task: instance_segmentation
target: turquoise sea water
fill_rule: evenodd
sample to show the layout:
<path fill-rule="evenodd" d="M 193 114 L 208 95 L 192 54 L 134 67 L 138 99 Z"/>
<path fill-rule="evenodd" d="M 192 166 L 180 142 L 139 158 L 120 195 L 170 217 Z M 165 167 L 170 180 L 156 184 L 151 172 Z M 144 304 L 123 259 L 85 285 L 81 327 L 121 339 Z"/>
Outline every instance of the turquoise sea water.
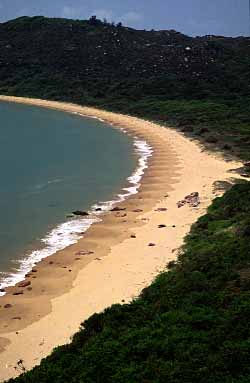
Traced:
<path fill-rule="evenodd" d="M 138 156 L 135 152 L 133 139 L 117 129 L 111 128 L 104 123 L 97 120 L 66 113 L 37 107 L 1 102 L 0 107 L 0 177 L 0 283 L 6 281 L 6 277 L 12 273 L 12 278 L 20 268 L 24 271 L 29 265 L 29 258 L 31 254 L 41 257 L 33 250 L 47 248 L 48 254 L 73 242 L 77 234 L 92 222 L 83 218 L 66 219 L 66 215 L 77 209 L 89 210 L 93 204 L 97 204 L 101 201 L 113 200 L 126 184 L 126 180 L 136 168 L 138 163 Z"/>

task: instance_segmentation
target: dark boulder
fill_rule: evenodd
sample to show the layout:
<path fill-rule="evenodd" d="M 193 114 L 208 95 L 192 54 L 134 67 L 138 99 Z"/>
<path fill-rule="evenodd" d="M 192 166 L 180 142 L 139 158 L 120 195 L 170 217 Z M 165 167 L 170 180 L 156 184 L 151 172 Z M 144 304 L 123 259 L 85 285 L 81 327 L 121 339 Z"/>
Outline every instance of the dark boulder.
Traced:
<path fill-rule="evenodd" d="M 26 287 L 31 285 L 31 282 L 29 281 L 25 281 L 18 283 L 18 285 L 16 286 L 21 287 Z"/>
<path fill-rule="evenodd" d="M 115 212 L 124 211 L 127 209 L 125 208 L 121 208 L 117 206 L 113 208 L 112 207 L 111 212 Z"/>
<path fill-rule="evenodd" d="M 167 208 L 158 208 L 154 210 L 158 212 L 163 212 L 167 211 Z"/>
<path fill-rule="evenodd" d="M 89 213 L 84 211 L 78 210 L 74 211 L 71 213 L 78 216 L 88 216 L 89 214 Z"/>

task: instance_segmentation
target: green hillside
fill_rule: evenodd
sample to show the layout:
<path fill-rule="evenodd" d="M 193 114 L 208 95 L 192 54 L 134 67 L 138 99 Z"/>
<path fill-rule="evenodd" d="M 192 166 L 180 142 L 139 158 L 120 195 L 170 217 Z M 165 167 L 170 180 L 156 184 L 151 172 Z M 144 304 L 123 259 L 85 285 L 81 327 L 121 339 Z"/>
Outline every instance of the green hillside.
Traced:
<path fill-rule="evenodd" d="M 52 19 L 39 17 L 22 17 L 0 25 L 0 94 L 35 97 L 54 100 L 62 100 L 87 105 L 92 105 L 141 116 L 179 127 L 209 145 L 214 145 L 227 152 L 250 160 L 250 39 L 242 37 L 236 38 L 227 38 L 219 36 L 190 37 L 174 31 L 144 31 L 108 24 L 94 18 L 83 21 L 60 19 Z"/>

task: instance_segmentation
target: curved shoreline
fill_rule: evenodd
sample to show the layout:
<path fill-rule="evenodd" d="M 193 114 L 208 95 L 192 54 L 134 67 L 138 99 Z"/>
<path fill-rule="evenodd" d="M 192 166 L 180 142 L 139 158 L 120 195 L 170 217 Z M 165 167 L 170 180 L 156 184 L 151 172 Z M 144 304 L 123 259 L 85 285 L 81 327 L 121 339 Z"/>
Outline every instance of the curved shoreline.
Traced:
<path fill-rule="evenodd" d="M 91 205 L 87 211 L 88 217 L 74 217 L 58 224 L 45 235 L 40 241 L 44 246 L 39 249 L 35 249 L 17 262 L 21 265 L 16 270 L 10 273 L 0 280 L 0 296 L 5 296 L 5 290 L 9 287 L 18 286 L 19 283 L 25 280 L 25 275 L 31 272 L 32 268 L 43 259 L 48 257 L 61 250 L 75 243 L 80 240 L 92 224 L 102 220 L 103 215 L 109 212 L 112 208 L 138 192 L 141 180 L 148 163 L 148 158 L 152 156 L 152 148 L 144 141 L 140 140 L 136 137 L 131 137 L 133 144 L 133 154 L 137 159 L 136 167 L 130 175 L 126 178 L 122 188 L 117 193 L 113 195 L 113 199 L 103 201 L 101 200 L 96 203 Z M 82 113 L 70 113 L 78 116 L 85 117 Z M 104 122 L 105 120 L 91 116 L 91 118 Z M 124 129 L 120 128 L 123 134 L 128 133 Z M 111 124 L 108 129 L 113 126 Z"/>
<path fill-rule="evenodd" d="M 240 166 L 238 162 L 226 162 L 220 157 L 203 152 L 199 145 L 185 138 L 175 131 L 140 119 L 76 105 L 48 101 L 1 96 L 0 100 L 23 103 L 72 112 L 100 118 L 116 126 L 120 127 L 145 140 L 153 147 L 154 153 L 142 179 L 139 192 L 120 204 L 121 208 L 126 208 L 126 212 L 113 212 L 104 216 L 103 221 L 93 225 L 79 242 L 45 259 L 38 264 L 35 271 L 28 278 L 33 290 L 25 289 L 23 295 L 13 296 L 14 288 L 10 288 L 9 293 L 0 298 L 0 349 L 1 353 L 0 372 L 0 379 L 6 379 L 18 373 L 13 369 L 19 359 L 23 359 L 28 369 L 36 364 L 56 346 L 67 342 L 83 320 L 113 303 L 128 302 L 150 283 L 156 274 L 165 268 L 166 262 L 176 258 L 176 250 L 181 244 L 192 223 L 202 214 L 211 201 L 218 193 L 214 191 L 213 183 L 218 180 L 225 180 L 231 177 L 227 172 L 234 167 Z M 176 203 L 190 193 L 198 190 L 201 197 L 201 206 L 197 209 L 186 206 L 178 210 Z M 159 229 L 159 224 L 166 224 L 166 228 Z M 12 307 L 3 309 L 4 305 L 10 303 Z M 147 246 L 151 242 L 157 246 Z"/>

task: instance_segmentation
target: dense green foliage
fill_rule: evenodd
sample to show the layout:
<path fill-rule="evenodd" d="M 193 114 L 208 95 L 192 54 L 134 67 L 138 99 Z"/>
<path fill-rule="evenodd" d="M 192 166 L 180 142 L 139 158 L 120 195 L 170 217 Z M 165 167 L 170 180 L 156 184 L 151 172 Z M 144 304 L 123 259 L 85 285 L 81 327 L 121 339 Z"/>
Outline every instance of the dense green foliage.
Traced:
<path fill-rule="evenodd" d="M 250 160 L 250 98 L 242 98 L 234 100 L 184 100 L 159 100 L 148 97 L 141 101 L 135 101 L 131 103 L 120 101 L 105 104 L 99 106 L 104 107 L 156 121 L 166 125 L 171 124 L 187 134 L 203 142 L 203 144 L 208 145 L 210 149 L 214 147 L 245 160 Z"/>
<path fill-rule="evenodd" d="M 71 344 L 58 348 L 37 367 L 30 372 L 16 379 L 16 383 L 38 382 L 43 383 L 63 383 L 67 382 L 88 383 L 98 382 L 103 383 L 150 383 L 246 383 L 250 381 L 250 240 L 250 183 L 237 184 L 221 198 L 216 199 L 205 216 L 201 217 L 193 227 L 185 242 L 183 249 L 176 263 L 171 263 L 170 270 L 159 275 L 153 284 L 142 292 L 141 296 L 129 305 L 115 305 L 100 314 L 95 314 L 83 323 L 81 330 L 75 335 Z"/>
<path fill-rule="evenodd" d="M 218 36 L 190 37 L 174 31 L 140 31 L 125 27 L 112 25 L 93 18 L 87 21 L 58 19 L 50 19 L 42 17 L 22 17 L 0 25 L 0 94 L 5 94 L 35 97 L 57 100 L 64 100 L 81 104 L 95 105 L 114 110 L 141 116 L 177 126 L 200 139 L 247 159 L 250 159 L 250 39 L 241 37 L 237 38 L 227 38 Z"/>

